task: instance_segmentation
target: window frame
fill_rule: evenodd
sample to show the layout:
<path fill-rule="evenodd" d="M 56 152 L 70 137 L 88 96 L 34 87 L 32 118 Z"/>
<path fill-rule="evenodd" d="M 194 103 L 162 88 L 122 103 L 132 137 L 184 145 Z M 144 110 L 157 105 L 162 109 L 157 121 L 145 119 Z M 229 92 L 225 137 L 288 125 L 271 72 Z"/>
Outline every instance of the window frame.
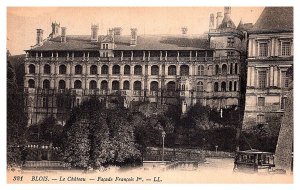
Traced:
<path fill-rule="evenodd" d="M 259 89 L 263 89 L 267 87 L 267 71 L 265 70 L 260 70 L 262 71 L 258 71 L 258 85 Z M 264 78 L 261 77 L 263 76 L 259 74 L 264 73 Z M 263 79 L 265 80 L 262 80 Z"/>
<path fill-rule="evenodd" d="M 291 48 L 292 44 L 291 41 L 282 41 L 281 44 L 281 49 L 280 47 L 281 51 L 281 56 L 286 57 L 292 56 L 291 55 Z M 284 44 L 286 43 L 290 44 L 284 48 Z"/>
<path fill-rule="evenodd" d="M 259 49 L 258 54 L 259 57 L 268 57 L 269 55 L 269 43 L 266 41 L 261 41 L 263 42 L 259 42 L 258 45 Z M 262 48 L 262 45 L 265 44 L 265 47 Z M 263 50 L 265 51 L 262 51 Z"/>

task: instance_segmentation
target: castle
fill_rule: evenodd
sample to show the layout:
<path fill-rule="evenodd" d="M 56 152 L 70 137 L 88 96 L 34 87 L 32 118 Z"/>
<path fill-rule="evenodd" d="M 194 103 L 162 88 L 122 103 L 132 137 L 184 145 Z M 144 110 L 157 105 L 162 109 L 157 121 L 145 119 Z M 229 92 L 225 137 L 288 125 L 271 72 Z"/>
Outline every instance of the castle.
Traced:
<path fill-rule="evenodd" d="M 246 100 L 246 110 L 248 115 L 261 113 L 249 112 L 252 102 L 253 88 L 262 83 L 251 78 L 257 77 L 262 80 L 263 73 L 252 75 L 256 70 L 256 63 L 253 58 L 260 58 L 264 55 L 273 56 L 275 50 L 267 46 L 270 54 L 261 53 L 267 49 L 264 44 L 257 46 L 256 39 L 260 38 L 258 33 L 249 33 L 253 29 L 253 25 L 240 22 L 237 27 L 231 19 L 231 7 L 224 7 L 224 14 L 218 12 L 216 16 L 211 14 L 209 20 L 209 32 L 203 35 L 193 36 L 187 34 L 187 28 L 183 26 L 181 35 L 138 35 L 138 28 L 131 28 L 131 35 L 122 35 L 122 28 L 117 27 L 109 29 L 107 35 L 99 35 L 99 25 L 91 24 L 91 34 L 78 36 L 67 35 L 67 27 L 61 27 L 59 23 L 52 23 L 52 33 L 44 39 L 42 29 L 37 29 L 36 44 L 26 51 L 25 66 L 24 88 L 26 96 L 26 105 L 29 118 L 29 125 L 40 121 L 53 114 L 63 125 L 66 121 L 70 110 L 91 96 L 96 96 L 108 106 L 121 102 L 126 107 L 131 106 L 138 102 L 146 102 L 158 104 L 173 104 L 180 105 L 183 113 L 192 105 L 198 103 L 218 109 L 234 106 L 240 106 Z M 292 57 L 292 50 L 288 49 L 288 45 L 282 41 L 281 46 L 286 51 L 281 51 L 286 59 Z M 274 72 L 282 67 L 272 67 L 272 76 L 265 73 L 265 77 L 275 76 Z M 267 85 L 283 84 L 267 81 Z M 247 69 L 247 61 L 251 62 Z M 273 42 L 273 37 L 267 44 Z M 276 74 L 277 77 L 284 76 Z"/>

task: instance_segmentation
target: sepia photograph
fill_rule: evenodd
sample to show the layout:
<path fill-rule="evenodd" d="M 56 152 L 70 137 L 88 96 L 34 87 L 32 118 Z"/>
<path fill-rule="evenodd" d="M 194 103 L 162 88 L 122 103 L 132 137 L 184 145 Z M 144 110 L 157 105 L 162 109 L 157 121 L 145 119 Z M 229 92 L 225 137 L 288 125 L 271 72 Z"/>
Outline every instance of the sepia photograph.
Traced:
<path fill-rule="evenodd" d="M 166 7 L 70 7 L 7 7 L 6 66 L 6 122 L 6 179 L 9 184 L 203 184 L 275 184 L 293 184 L 294 128 L 293 106 L 294 6 L 228 6 Z"/>

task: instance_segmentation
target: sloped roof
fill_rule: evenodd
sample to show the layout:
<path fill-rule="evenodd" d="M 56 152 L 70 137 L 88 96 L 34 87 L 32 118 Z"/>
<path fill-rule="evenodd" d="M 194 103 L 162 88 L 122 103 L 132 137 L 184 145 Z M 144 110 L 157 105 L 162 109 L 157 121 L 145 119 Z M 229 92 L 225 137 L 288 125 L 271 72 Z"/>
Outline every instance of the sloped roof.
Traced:
<path fill-rule="evenodd" d="M 74 36 L 66 36 L 66 42 L 61 42 L 61 38 L 60 36 L 47 40 L 43 42 L 43 45 L 32 48 L 32 50 L 45 51 L 55 50 L 58 51 L 65 51 L 88 50 L 97 50 L 101 47 L 100 46 L 99 44 L 95 42 L 91 42 L 91 37 L 88 35 L 78 35 Z"/>
<path fill-rule="evenodd" d="M 257 21 L 253 27 L 250 31 L 252 33 L 276 32 L 293 31 L 293 7 L 266 7 L 261 14 Z"/>
<path fill-rule="evenodd" d="M 246 31 L 250 30 L 253 26 L 253 24 L 251 23 L 243 23 L 243 21 L 241 20 L 238 25 L 237 28 L 238 30 L 242 31 Z"/>
<path fill-rule="evenodd" d="M 137 46 L 130 46 L 131 35 L 120 35 L 122 36 L 117 35 L 115 38 L 115 50 L 202 50 L 209 49 L 209 42 L 207 38 L 203 36 L 184 36 L 156 35 L 142 35 L 137 37 Z M 31 50 L 45 51 L 49 51 L 53 50 L 60 51 L 93 50 L 99 50 L 101 41 L 106 39 L 106 36 L 99 36 L 99 42 L 91 42 L 89 35 L 81 35 L 79 36 L 66 36 L 66 42 L 61 43 L 60 36 L 55 38 L 45 41 L 42 46 L 33 47 Z"/>
<path fill-rule="evenodd" d="M 228 28 L 232 28 L 236 29 L 236 27 L 234 23 L 231 19 L 229 15 L 225 15 L 222 21 L 222 22 L 218 27 L 219 29 Z"/>
<path fill-rule="evenodd" d="M 209 43 L 208 39 L 203 37 L 197 36 L 178 36 L 156 35 L 147 35 L 145 36 L 138 36 L 137 41 L 137 45 L 135 46 L 130 46 L 130 41 L 131 37 L 129 36 L 116 36 L 115 41 L 115 45 L 116 45 L 115 49 L 120 50 L 194 50 L 209 49 Z"/>

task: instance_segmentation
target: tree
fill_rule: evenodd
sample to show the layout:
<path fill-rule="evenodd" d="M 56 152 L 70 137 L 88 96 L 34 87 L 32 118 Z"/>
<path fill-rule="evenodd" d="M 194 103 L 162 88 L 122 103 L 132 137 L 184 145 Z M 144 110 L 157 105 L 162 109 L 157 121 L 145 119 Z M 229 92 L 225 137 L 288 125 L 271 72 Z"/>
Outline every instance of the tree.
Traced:
<path fill-rule="evenodd" d="M 131 164 L 135 162 L 140 159 L 140 152 L 137 148 L 137 144 L 135 143 L 134 132 L 134 128 L 128 117 L 129 115 L 123 113 L 128 113 L 128 110 L 123 108 L 115 108 L 117 109 L 113 109 L 109 110 L 109 113 L 107 119 L 107 123 L 109 127 L 110 133 L 110 140 L 114 149 L 112 150 L 114 155 L 114 160 L 115 164 L 120 165 L 124 165 Z"/>
<path fill-rule="evenodd" d="M 88 125 L 86 121 L 82 119 L 81 119 L 73 124 L 71 130 L 67 132 L 68 138 L 66 139 L 67 141 L 66 143 L 68 148 L 64 150 L 65 158 L 66 162 L 71 164 L 71 166 L 81 168 L 85 168 L 85 169 L 89 166 L 90 154 L 89 156 L 90 146 L 90 139 L 88 138 L 89 134 L 89 129 Z"/>
<path fill-rule="evenodd" d="M 109 109 L 106 109 L 98 99 L 93 98 L 84 102 L 77 108 L 72 111 L 71 116 L 65 127 L 64 134 L 64 140 L 66 143 L 64 147 L 64 159 L 74 167 L 85 168 L 89 167 L 96 168 L 109 165 L 116 165 L 123 166 L 127 164 L 131 164 L 140 160 L 140 152 L 137 148 L 137 145 L 134 138 L 134 126 L 130 123 L 129 112 L 124 108 L 117 107 Z"/>
<path fill-rule="evenodd" d="M 43 119 L 41 123 L 32 125 L 27 128 L 27 141 L 32 142 L 34 141 L 37 142 L 44 144 L 48 144 L 52 143 L 54 145 L 52 146 L 60 147 L 62 143 L 61 138 L 63 127 L 62 125 L 58 124 L 57 120 L 55 117 L 51 116 L 44 119 Z"/>
<path fill-rule="evenodd" d="M 113 157 L 112 152 L 113 148 L 109 140 L 109 129 L 105 120 L 105 119 L 100 117 L 98 120 L 92 123 L 93 127 L 92 139 L 93 139 L 91 143 L 92 148 L 91 149 L 91 164 L 94 168 L 98 168 L 109 163 L 113 163 Z"/>
<path fill-rule="evenodd" d="M 7 61 L 7 162 L 8 166 L 17 165 L 21 164 L 23 160 L 22 156 L 22 152 L 24 148 L 25 140 L 25 132 L 28 120 L 25 111 L 23 95 L 23 91 L 20 90 L 18 86 L 16 81 L 16 77 L 13 66 Z"/>

